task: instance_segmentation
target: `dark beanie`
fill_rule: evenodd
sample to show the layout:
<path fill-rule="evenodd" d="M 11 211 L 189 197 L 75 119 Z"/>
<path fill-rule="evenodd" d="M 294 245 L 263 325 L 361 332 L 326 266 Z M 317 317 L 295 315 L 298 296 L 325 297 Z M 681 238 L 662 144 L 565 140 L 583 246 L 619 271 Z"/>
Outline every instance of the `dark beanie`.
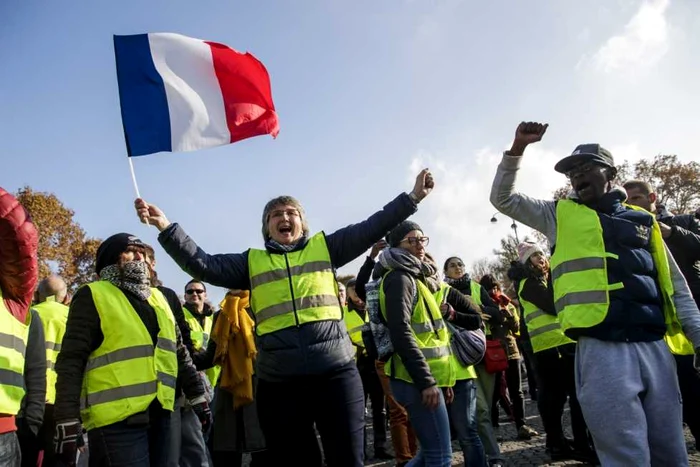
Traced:
<path fill-rule="evenodd" d="M 411 231 L 418 230 L 422 232 L 422 228 L 416 223 L 411 221 L 406 220 L 401 223 L 396 227 L 390 231 L 386 238 L 387 242 L 388 242 L 390 247 L 397 247 L 403 238 Z"/>
<path fill-rule="evenodd" d="M 103 268 L 117 263 L 121 254 L 130 246 L 139 246 L 146 247 L 146 244 L 142 242 L 139 238 L 131 234 L 125 233 L 119 233 L 111 236 L 102 242 L 97 251 L 96 256 L 96 267 L 95 269 L 98 275 Z"/>

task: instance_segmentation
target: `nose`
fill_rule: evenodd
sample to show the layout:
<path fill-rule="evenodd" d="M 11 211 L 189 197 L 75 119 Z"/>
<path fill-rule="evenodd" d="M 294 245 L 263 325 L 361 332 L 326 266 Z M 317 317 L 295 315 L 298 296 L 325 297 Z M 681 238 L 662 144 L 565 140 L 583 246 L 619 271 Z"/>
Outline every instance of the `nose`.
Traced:
<path fill-rule="evenodd" d="M 145 255 L 141 252 L 134 252 L 134 259 L 137 261 L 145 261 Z"/>

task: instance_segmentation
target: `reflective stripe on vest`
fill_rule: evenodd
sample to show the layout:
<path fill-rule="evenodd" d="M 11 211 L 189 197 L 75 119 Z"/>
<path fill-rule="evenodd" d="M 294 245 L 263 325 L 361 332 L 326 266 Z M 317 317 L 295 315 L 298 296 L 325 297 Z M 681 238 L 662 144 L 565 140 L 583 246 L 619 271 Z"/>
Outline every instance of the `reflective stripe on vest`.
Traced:
<path fill-rule="evenodd" d="M 19 411 L 25 393 L 23 372 L 24 372 L 26 348 L 29 330 L 29 326 L 16 319 L 5 306 L 0 292 L 0 408 L 1 414 L 16 415 Z"/>
<path fill-rule="evenodd" d="M 277 254 L 262 250 L 250 249 L 248 255 L 248 262 L 251 286 L 251 305 L 256 321 L 256 332 L 261 335 L 312 322 L 342 319 L 342 310 L 339 302 L 337 285 L 324 234 L 321 232 L 310 238 L 304 248 L 298 251 Z"/>
<path fill-rule="evenodd" d="M 113 424 L 146 409 L 156 397 L 165 409 L 173 410 L 178 369 L 176 350 L 175 320 L 167 301 L 159 290 L 152 288 L 148 302 L 154 310 L 158 323 L 159 331 L 155 347 L 147 329 L 127 298 L 118 288 L 106 281 L 97 281 L 87 285 L 91 290 L 94 303 L 100 318 L 101 328 L 104 337 L 100 347 L 90 354 L 86 367 L 81 398 L 81 414 L 84 426 L 87 430 Z"/>
<path fill-rule="evenodd" d="M 551 260 L 555 305 L 562 328 L 566 334 L 569 329 L 589 328 L 601 323 L 606 317 L 609 306 L 609 291 L 621 288 L 623 284 L 608 284 L 606 259 L 611 255 L 606 251 L 603 236 L 603 228 L 595 211 L 583 205 L 570 200 L 559 200 L 557 204 L 557 243 L 555 252 Z M 671 351 L 676 354 L 694 354 L 692 345 L 682 332 L 673 300 L 674 290 L 667 255 L 658 223 L 650 214 L 653 224 L 651 231 L 650 250 L 652 255 L 663 300 L 663 309 L 667 330 L 665 339 Z M 634 210 L 647 212 L 640 208 L 625 205 Z"/>
<path fill-rule="evenodd" d="M 463 366 L 453 351 L 450 356 L 450 361 L 455 371 L 455 379 L 458 381 L 477 378 L 476 372 L 473 366 Z M 437 303 L 440 305 L 446 302 L 449 292 L 450 287 L 447 283 L 442 282 L 438 291 L 434 295 Z M 447 327 L 448 331 L 451 337 L 452 332 L 451 328 Z M 441 321 L 443 327 L 445 322 Z M 452 343 L 452 339 L 450 336 L 450 343 Z"/>
<path fill-rule="evenodd" d="M 538 308 L 532 303 L 522 298 L 522 291 L 526 282 L 530 280 L 538 280 L 533 278 L 528 278 L 521 281 L 518 290 L 518 296 L 523 309 L 524 320 L 525 320 L 533 349 L 535 353 L 562 345 L 575 342 L 564 335 L 557 317 L 547 313 Z"/>
<path fill-rule="evenodd" d="M 452 387 L 456 380 L 456 369 L 451 361 L 452 357 L 449 334 L 442 318 L 439 305 L 434 296 L 422 282 L 415 281 L 418 297 L 411 316 L 411 329 L 417 345 L 427 362 L 433 377 L 440 387 Z M 397 379 L 412 382 L 410 375 L 403 364 L 399 355 L 394 353 L 386 363 L 385 368 L 388 375 Z M 386 320 L 386 299 L 383 286 L 385 275 L 380 286 L 380 309 Z M 417 333 L 416 329 L 425 330 Z"/>
<path fill-rule="evenodd" d="M 199 321 L 190 310 L 183 306 L 183 311 L 190 330 L 191 339 L 196 350 L 206 349 L 208 345 L 213 325 L 213 316 L 204 316 L 204 326 L 203 328 Z M 222 368 L 218 365 L 214 365 L 214 366 L 203 371 L 209 382 L 212 387 L 216 386 Z"/>
<path fill-rule="evenodd" d="M 365 329 L 369 329 L 369 317 L 366 313 L 366 319 L 364 319 L 354 310 L 344 309 L 344 321 L 347 328 L 347 331 L 352 342 L 357 346 L 364 347 L 364 342 L 362 338 L 362 333 Z"/>
<path fill-rule="evenodd" d="M 66 305 L 56 302 L 54 297 L 50 297 L 47 300 L 32 307 L 40 317 L 44 331 L 46 343 L 46 359 L 47 363 L 46 390 L 46 402 L 52 405 L 55 401 L 57 375 L 55 371 L 55 363 L 61 348 L 61 343 L 65 332 L 69 309 Z"/>

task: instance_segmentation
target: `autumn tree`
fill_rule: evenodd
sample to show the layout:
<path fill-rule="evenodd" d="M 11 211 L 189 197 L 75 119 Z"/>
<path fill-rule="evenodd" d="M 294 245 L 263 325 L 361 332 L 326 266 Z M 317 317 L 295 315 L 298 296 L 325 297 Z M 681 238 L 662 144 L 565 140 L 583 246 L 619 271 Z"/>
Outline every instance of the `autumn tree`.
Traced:
<path fill-rule="evenodd" d="M 497 271 L 499 264 L 498 260 L 494 258 L 486 257 L 488 258 L 482 258 L 474 262 L 471 267 L 470 272 L 470 276 L 472 280 L 479 281 L 484 275 L 489 274 L 494 275 Z"/>
<path fill-rule="evenodd" d="M 17 198 L 29 213 L 39 233 L 38 257 L 39 265 L 39 277 L 45 277 L 53 272 L 62 276 L 68 285 L 70 290 L 74 291 L 81 285 L 94 279 L 95 255 L 101 240 L 87 237 L 85 232 L 74 219 L 74 211 L 64 206 L 62 202 L 52 193 L 38 192 L 26 185 L 16 193 Z"/>

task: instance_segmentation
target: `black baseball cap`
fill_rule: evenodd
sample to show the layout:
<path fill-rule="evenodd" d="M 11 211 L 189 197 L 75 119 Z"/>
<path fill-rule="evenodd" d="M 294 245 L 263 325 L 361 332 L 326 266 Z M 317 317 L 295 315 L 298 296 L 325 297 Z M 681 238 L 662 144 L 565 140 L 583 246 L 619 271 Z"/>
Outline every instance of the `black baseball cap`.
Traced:
<path fill-rule="evenodd" d="M 564 158 L 557 163 L 554 168 L 559 173 L 565 174 L 575 167 L 585 163 L 591 162 L 610 167 L 615 167 L 613 157 L 609 151 L 598 144 L 583 144 L 576 147 L 572 154 Z"/>

